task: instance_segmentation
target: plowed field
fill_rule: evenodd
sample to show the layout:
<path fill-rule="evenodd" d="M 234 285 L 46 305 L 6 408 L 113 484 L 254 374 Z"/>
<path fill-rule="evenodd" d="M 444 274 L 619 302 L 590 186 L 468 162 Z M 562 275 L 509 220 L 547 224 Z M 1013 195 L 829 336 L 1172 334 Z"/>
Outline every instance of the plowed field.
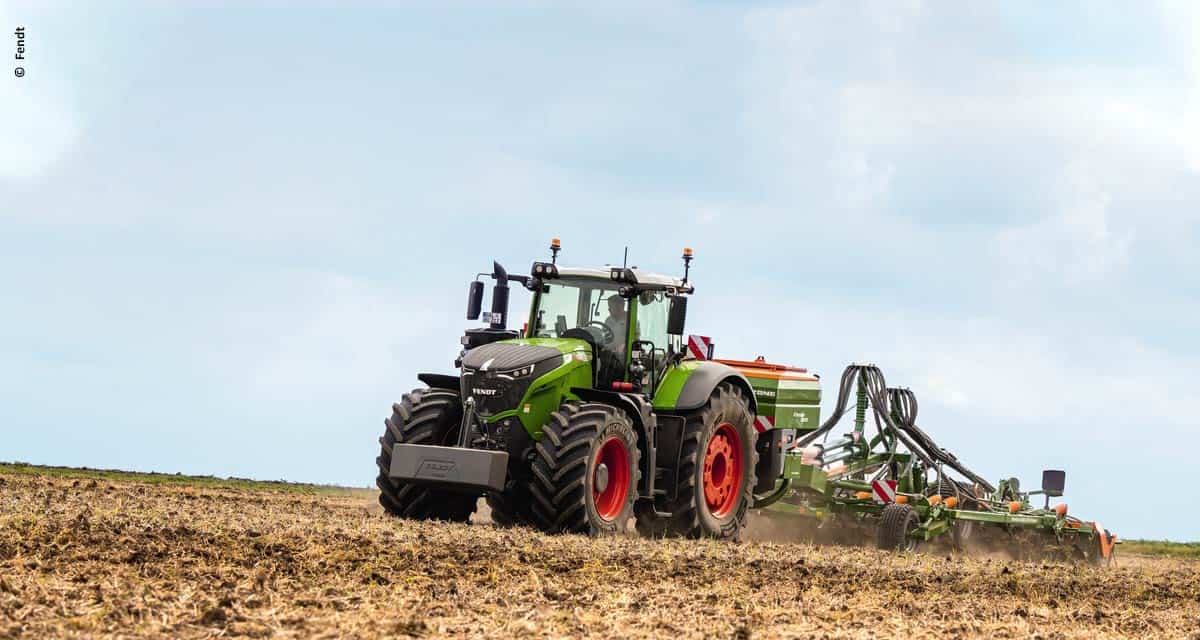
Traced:
<path fill-rule="evenodd" d="M 0 637 L 411 637 L 415 636 L 784 637 L 1200 637 L 1200 564 L 1181 560 L 1124 558 L 1116 569 L 952 558 L 941 555 L 893 556 L 870 549 L 821 547 L 800 544 L 580 538 L 497 528 L 489 524 L 455 525 L 400 522 L 383 516 L 369 492 L 297 491 L 270 485 L 169 482 L 0 471 Z"/>

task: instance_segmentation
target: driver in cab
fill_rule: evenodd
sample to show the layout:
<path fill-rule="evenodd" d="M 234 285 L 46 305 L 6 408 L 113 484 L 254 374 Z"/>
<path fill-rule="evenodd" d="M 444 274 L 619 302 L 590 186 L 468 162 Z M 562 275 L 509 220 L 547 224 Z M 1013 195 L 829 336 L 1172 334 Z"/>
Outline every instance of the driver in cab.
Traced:
<path fill-rule="evenodd" d="M 607 300 L 609 316 L 603 321 L 612 333 L 613 337 L 609 347 L 619 356 L 623 358 L 625 349 L 626 333 L 628 322 L 627 307 L 626 300 L 618 295 L 612 295 Z"/>

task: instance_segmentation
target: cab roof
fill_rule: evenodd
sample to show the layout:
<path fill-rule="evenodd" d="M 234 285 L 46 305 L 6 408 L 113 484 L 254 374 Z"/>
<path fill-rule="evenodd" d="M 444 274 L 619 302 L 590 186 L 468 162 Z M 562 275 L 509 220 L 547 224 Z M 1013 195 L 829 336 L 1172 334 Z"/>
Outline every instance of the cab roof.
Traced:
<path fill-rule="evenodd" d="M 654 288 L 673 289 L 683 293 L 689 293 L 693 292 L 693 286 L 690 282 L 686 283 L 680 278 L 651 272 L 635 268 L 630 269 L 636 278 L 637 282 L 635 286 Z M 558 278 L 574 278 L 597 279 L 612 282 L 612 273 L 614 269 L 621 269 L 621 267 L 604 266 L 606 267 L 557 267 Z"/>

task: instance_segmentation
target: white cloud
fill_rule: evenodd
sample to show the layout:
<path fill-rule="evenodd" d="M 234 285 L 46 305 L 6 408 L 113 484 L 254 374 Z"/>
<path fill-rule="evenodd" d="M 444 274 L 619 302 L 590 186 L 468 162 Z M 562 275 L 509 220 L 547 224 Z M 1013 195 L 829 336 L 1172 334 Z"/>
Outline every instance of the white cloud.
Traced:
<path fill-rule="evenodd" d="M 1012 295 L 1079 287 L 1102 288 L 1140 259 L 1169 260 L 1182 265 L 1196 260 L 1186 238 L 1200 217 L 1200 206 L 1168 199 L 1179 192 L 1200 158 L 1200 17 L 1193 3 L 1166 5 L 1163 16 L 1180 58 L 1130 60 L 1117 53 L 1081 64 L 1056 60 L 1057 46 L 1017 53 L 1013 34 L 995 26 L 1002 22 L 973 10 L 928 12 L 922 5 L 819 2 L 797 7 L 771 7 L 751 12 L 743 27 L 753 45 L 750 65 L 747 118 L 761 172 L 770 179 L 779 211 L 793 208 L 778 198 L 824 207 L 820 217 L 842 221 L 842 231 L 810 230 L 847 245 L 858 241 L 845 221 L 859 222 L 853 231 L 886 229 L 908 251 L 959 259 L 958 270 L 978 277 L 980 287 L 1003 283 Z M 943 235 L 935 226 L 946 222 L 982 230 L 977 237 Z M 872 247 L 881 269 L 896 266 L 884 260 L 887 248 Z M 953 27 L 976 26 L 970 38 L 955 36 Z M 906 267 L 938 266 L 908 256 Z"/>
<path fill-rule="evenodd" d="M 995 238 L 995 253 L 1003 279 L 1018 287 L 1027 287 L 1044 278 L 1053 278 L 1068 286 L 1101 282 L 1127 265 L 1135 235 L 1132 229 L 1117 231 L 1112 228 L 1110 208 L 1111 196 L 1106 186 L 1098 182 L 1091 172 L 1079 169 L 1070 171 L 1055 198 L 1057 211 L 1030 224 L 1001 231 Z"/>
<path fill-rule="evenodd" d="M 866 151 L 848 145 L 847 148 L 836 150 L 831 161 L 831 170 L 837 181 L 834 188 L 837 200 L 847 208 L 854 209 L 873 206 L 886 199 L 889 194 L 894 173 L 894 166 L 885 159 L 871 158 Z"/>
<path fill-rule="evenodd" d="M 909 388 L 921 388 L 924 395 L 929 394 L 925 397 L 931 397 L 934 401 L 950 407 L 965 408 L 969 406 L 970 402 L 969 396 L 950 380 L 946 378 L 944 374 L 931 372 L 926 375 L 919 385 L 915 384 Z"/>
<path fill-rule="evenodd" d="M 1189 159 L 1189 167 L 1193 172 L 1200 173 L 1200 7 L 1194 2 L 1175 0 L 1166 0 L 1160 4 L 1164 28 L 1181 58 L 1186 77 L 1180 87 L 1183 97 L 1176 106 L 1182 114 L 1182 122 L 1169 133 L 1185 150 Z"/>
<path fill-rule="evenodd" d="M 1153 464 L 1154 459 L 1178 461 L 1186 454 L 1171 449 L 1168 441 L 1193 437 L 1193 417 L 1179 409 L 1190 401 L 1192 372 L 1200 369 L 1200 358 L 1154 348 L 1134 337 L 1105 333 L 1097 327 L 1079 327 L 1075 335 L 1062 335 L 1041 324 L 1035 314 L 1020 323 L 996 318 L 952 316 L 915 309 L 889 309 L 870 304 L 833 304 L 797 296 L 786 300 L 767 291 L 713 291 L 712 285 L 701 281 L 705 294 L 694 301 L 688 321 L 695 331 L 714 337 L 720 357 L 749 359 L 762 354 L 772 361 L 807 367 L 823 376 L 827 396 L 824 407 L 827 412 L 835 398 L 836 382 L 844 366 L 852 362 L 874 362 L 884 371 L 889 385 L 912 388 L 919 400 L 925 429 L 965 459 L 999 471 L 1008 465 L 994 447 L 999 437 L 1010 446 L 1024 446 L 1052 433 L 1056 439 L 1075 442 L 1072 456 L 1100 459 L 1120 452 L 1141 464 Z M 1004 434 L 978 428 L 980 424 L 1003 425 Z"/>

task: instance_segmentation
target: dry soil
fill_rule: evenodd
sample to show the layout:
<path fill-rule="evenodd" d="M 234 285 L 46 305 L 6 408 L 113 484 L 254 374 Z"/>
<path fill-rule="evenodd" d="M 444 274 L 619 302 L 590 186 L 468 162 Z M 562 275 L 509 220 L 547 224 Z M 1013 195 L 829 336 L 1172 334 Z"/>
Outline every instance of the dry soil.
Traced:
<path fill-rule="evenodd" d="M 1200 637 L 1200 564 L 1180 560 L 1126 559 L 1116 568 L 1022 563 L 929 555 L 895 556 L 869 549 L 813 546 L 793 543 L 612 539 L 553 536 L 485 524 L 459 525 L 402 522 L 383 516 L 370 493 L 308 495 L 292 491 L 0 473 L 0 637 L 389 637 L 438 636 L 753 637 Z"/>

